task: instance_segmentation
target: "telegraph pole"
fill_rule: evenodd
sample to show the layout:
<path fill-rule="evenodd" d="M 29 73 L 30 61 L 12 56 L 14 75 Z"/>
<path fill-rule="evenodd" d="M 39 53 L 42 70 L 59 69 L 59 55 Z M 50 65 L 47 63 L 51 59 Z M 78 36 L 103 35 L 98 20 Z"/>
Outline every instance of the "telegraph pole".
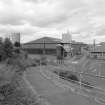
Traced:
<path fill-rule="evenodd" d="M 93 43 L 93 51 L 95 51 L 96 44 L 96 40 L 94 38 Z"/>
<path fill-rule="evenodd" d="M 45 49 L 45 40 L 43 40 L 43 54 L 44 56 L 46 52 Z"/>

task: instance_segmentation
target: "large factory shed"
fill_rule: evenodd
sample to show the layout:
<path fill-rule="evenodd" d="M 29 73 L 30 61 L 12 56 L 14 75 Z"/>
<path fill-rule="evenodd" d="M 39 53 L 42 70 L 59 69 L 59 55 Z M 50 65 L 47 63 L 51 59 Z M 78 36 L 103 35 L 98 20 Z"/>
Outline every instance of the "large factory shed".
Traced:
<path fill-rule="evenodd" d="M 43 54 L 56 55 L 56 47 L 57 43 L 62 43 L 62 40 L 60 39 L 49 37 L 44 37 L 39 39 L 23 44 L 22 47 L 24 50 L 31 54 Z"/>

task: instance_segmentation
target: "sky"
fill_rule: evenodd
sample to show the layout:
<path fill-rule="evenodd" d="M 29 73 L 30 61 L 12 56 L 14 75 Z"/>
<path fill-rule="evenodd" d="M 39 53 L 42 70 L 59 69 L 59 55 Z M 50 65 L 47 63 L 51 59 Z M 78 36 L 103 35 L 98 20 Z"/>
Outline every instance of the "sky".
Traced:
<path fill-rule="evenodd" d="M 48 36 L 57 38 L 61 38 L 62 34 L 68 30 L 69 30 L 72 35 L 73 39 L 78 41 L 82 41 L 88 43 L 92 43 L 92 42 L 95 38 L 97 43 L 98 42 L 105 41 L 105 0 L 0 0 L 0 36 L 4 37 L 4 36 L 13 32 L 20 32 L 21 34 L 21 41 L 23 42 L 27 42 L 44 36 Z"/>

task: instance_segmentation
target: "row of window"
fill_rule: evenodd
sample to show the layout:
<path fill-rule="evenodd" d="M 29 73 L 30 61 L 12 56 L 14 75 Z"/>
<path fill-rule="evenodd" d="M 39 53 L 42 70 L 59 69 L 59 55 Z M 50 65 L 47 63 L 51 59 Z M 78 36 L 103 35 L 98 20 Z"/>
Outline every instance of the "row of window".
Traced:
<path fill-rule="evenodd" d="M 56 50 L 54 49 L 44 49 L 46 50 L 42 49 L 23 49 L 26 51 L 31 54 L 45 54 L 43 53 L 48 54 L 55 55 L 56 54 Z"/>

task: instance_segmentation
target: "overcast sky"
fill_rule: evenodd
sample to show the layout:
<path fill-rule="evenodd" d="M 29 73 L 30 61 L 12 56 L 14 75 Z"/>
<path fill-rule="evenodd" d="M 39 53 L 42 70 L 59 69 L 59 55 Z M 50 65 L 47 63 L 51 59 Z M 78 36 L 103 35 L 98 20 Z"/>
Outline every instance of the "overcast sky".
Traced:
<path fill-rule="evenodd" d="M 99 42 L 100 41 L 105 41 L 105 0 L 0 0 L 0 35 L 2 36 L 6 34 L 8 34 L 12 32 L 20 32 L 22 36 L 22 42 L 26 42 L 43 36 L 49 36 L 61 38 L 62 31 L 63 32 L 64 32 L 69 29 L 73 36 L 73 39 L 80 41 L 88 42 L 92 42 L 93 39 L 95 39 Z"/>

